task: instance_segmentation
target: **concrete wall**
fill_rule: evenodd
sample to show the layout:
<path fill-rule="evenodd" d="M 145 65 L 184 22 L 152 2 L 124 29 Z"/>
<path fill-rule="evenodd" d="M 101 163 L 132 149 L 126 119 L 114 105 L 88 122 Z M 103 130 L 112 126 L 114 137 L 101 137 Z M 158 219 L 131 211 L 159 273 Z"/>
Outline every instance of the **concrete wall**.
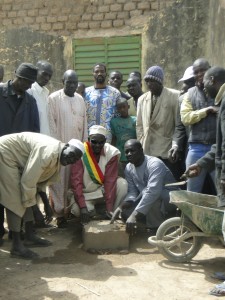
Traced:
<path fill-rule="evenodd" d="M 216 65 L 221 66 L 225 68 L 225 29 L 224 31 L 225 23 L 225 0 L 218 0 L 216 1 L 212 0 L 210 1 L 209 12 L 209 16 L 208 31 L 206 31 L 207 44 L 206 45 L 206 53 L 207 57 L 209 57 L 211 65 Z"/>
<path fill-rule="evenodd" d="M 157 14 L 151 16 L 147 31 L 145 33 L 145 41 L 143 65 L 143 69 L 147 69 L 149 66 L 157 64 L 161 65 L 165 71 L 165 84 L 171 87 L 178 87 L 177 83 L 178 79 L 182 77 L 184 70 L 191 65 L 196 58 L 206 56 L 206 51 L 205 47 L 207 40 L 207 25 L 209 18 L 209 14 L 210 0 L 204 0 L 200 1 L 192 0 L 183 0 L 181 1 L 177 1 L 171 6 Z"/>
<path fill-rule="evenodd" d="M 209 59 L 212 64 L 225 65 L 224 45 L 225 41 L 224 20 L 225 12 L 225 0 L 89 0 L 75 0 L 71 1 L 53 0 L 0 0 L 0 62 L 5 68 L 5 80 L 11 78 L 15 69 L 19 63 L 25 61 L 36 63 L 38 59 L 47 59 L 53 64 L 55 70 L 50 89 L 53 90 L 61 87 L 61 78 L 64 71 L 73 66 L 72 40 L 78 38 L 84 38 L 112 36 L 125 36 L 135 34 L 142 34 L 142 72 L 144 73 L 149 66 L 156 64 L 161 65 L 165 71 L 165 84 L 171 87 L 178 88 L 177 81 L 182 75 L 185 68 L 192 64 L 195 59 L 203 56 Z"/>

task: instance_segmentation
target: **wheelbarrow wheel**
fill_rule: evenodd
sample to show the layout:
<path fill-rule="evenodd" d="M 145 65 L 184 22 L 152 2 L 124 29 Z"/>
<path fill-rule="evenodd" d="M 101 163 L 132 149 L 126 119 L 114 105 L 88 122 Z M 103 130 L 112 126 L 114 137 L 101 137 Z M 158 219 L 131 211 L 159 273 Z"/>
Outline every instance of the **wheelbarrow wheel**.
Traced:
<path fill-rule="evenodd" d="M 158 246 L 160 253 L 164 255 L 167 259 L 173 262 L 182 263 L 190 261 L 198 252 L 200 250 L 202 242 L 201 237 L 197 236 L 192 236 L 183 240 L 179 241 L 179 239 L 182 235 L 186 233 L 190 233 L 199 232 L 199 230 L 194 224 L 184 218 L 182 221 L 180 217 L 175 217 L 170 219 L 169 219 L 162 223 L 158 229 L 156 235 L 156 240 L 160 241 L 171 242 L 176 239 L 178 240 L 174 245 L 166 245 L 166 243 L 162 246 Z"/>

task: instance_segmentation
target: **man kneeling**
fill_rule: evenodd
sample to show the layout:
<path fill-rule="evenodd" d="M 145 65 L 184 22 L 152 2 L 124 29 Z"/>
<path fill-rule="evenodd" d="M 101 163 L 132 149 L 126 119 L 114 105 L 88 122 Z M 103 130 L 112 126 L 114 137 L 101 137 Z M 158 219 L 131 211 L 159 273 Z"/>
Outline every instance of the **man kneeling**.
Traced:
<path fill-rule="evenodd" d="M 127 182 L 122 178 L 118 178 L 118 166 L 120 155 L 119 150 L 106 142 L 106 136 L 107 132 L 105 128 L 99 125 L 93 125 L 89 130 L 89 142 L 84 142 L 85 152 L 82 159 L 76 163 L 71 168 L 71 184 L 75 199 L 80 209 L 81 223 L 87 223 L 90 221 L 90 217 L 95 215 L 95 204 L 101 203 L 105 203 L 106 207 L 106 214 L 110 217 L 115 209 L 119 206 L 126 196 L 127 190 Z"/>
<path fill-rule="evenodd" d="M 125 154 L 129 163 L 126 167 L 125 172 L 125 177 L 128 183 L 128 192 L 124 202 L 120 208 L 122 211 L 122 218 L 126 220 L 126 229 L 128 233 L 135 234 L 137 227 L 137 221 L 142 220 L 146 216 L 146 227 L 153 230 L 156 230 L 169 214 L 175 211 L 175 206 L 169 203 L 169 191 L 179 189 L 176 187 L 165 187 L 166 184 L 175 182 L 175 179 L 170 171 L 161 160 L 155 157 L 144 155 L 142 146 L 140 142 L 132 138 L 125 143 Z"/>

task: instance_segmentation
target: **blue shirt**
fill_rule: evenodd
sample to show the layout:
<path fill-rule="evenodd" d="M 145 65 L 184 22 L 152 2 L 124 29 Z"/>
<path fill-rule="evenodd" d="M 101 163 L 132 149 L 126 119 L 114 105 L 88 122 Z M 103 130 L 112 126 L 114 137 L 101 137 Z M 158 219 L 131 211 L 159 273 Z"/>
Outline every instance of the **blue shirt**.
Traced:
<path fill-rule="evenodd" d="M 97 89 L 93 86 L 92 86 L 85 89 L 85 93 L 84 98 L 86 104 L 87 110 L 87 115 L 88 129 L 93 125 L 100 125 L 106 128 L 107 132 L 107 142 L 111 142 L 111 136 L 110 121 L 114 116 L 116 109 L 116 104 L 117 100 L 121 97 L 120 92 L 116 89 L 110 86 L 106 86 L 105 88 L 101 89 Z"/>
<path fill-rule="evenodd" d="M 156 200 L 162 201 L 162 212 L 166 212 L 166 207 L 169 202 L 169 191 L 180 189 L 177 187 L 165 187 L 165 184 L 176 182 L 171 172 L 161 160 L 155 157 L 145 155 L 145 161 L 140 166 L 136 167 L 130 163 L 126 166 L 125 173 L 125 177 L 128 183 L 128 192 L 125 201 L 132 201 L 134 202 L 139 201 L 138 205 L 136 206 L 136 210 L 142 214 L 147 215 L 153 204 Z"/>

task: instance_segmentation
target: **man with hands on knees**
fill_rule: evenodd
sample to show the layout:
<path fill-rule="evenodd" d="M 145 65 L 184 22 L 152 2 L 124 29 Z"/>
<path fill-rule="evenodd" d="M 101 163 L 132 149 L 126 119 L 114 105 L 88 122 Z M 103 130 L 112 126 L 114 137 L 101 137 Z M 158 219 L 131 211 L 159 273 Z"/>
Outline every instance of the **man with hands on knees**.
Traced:
<path fill-rule="evenodd" d="M 169 203 L 169 192 L 172 190 L 177 190 L 177 187 L 166 187 L 165 184 L 176 182 L 171 172 L 161 160 L 155 157 L 144 155 L 141 143 L 138 140 L 132 139 L 125 142 L 125 154 L 129 163 L 126 167 L 125 172 L 125 177 L 128 183 L 128 192 L 124 201 L 114 214 L 115 217 L 121 210 L 121 215 L 124 220 L 126 220 L 126 231 L 132 235 L 136 233 L 137 227 L 137 222 L 142 220 L 145 216 L 146 227 L 149 233 L 155 233 L 156 230 L 169 214 L 175 212 L 175 206 Z"/>
<path fill-rule="evenodd" d="M 116 148 L 108 143 L 106 143 L 107 131 L 103 126 L 97 125 L 92 125 L 89 130 L 89 141 L 84 143 L 85 151 L 83 159 L 72 165 L 71 170 L 71 186 L 75 201 L 72 205 L 71 211 L 77 218 L 80 214 L 81 223 L 84 224 L 88 223 L 92 217 L 96 215 L 95 205 L 98 204 L 105 203 L 107 217 L 111 218 L 114 210 L 118 207 L 125 197 L 127 193 L 127 184 L 126 180 L 122 178 L 118 178 L 118 167 L 120 155 L 120 151 Z"/>

